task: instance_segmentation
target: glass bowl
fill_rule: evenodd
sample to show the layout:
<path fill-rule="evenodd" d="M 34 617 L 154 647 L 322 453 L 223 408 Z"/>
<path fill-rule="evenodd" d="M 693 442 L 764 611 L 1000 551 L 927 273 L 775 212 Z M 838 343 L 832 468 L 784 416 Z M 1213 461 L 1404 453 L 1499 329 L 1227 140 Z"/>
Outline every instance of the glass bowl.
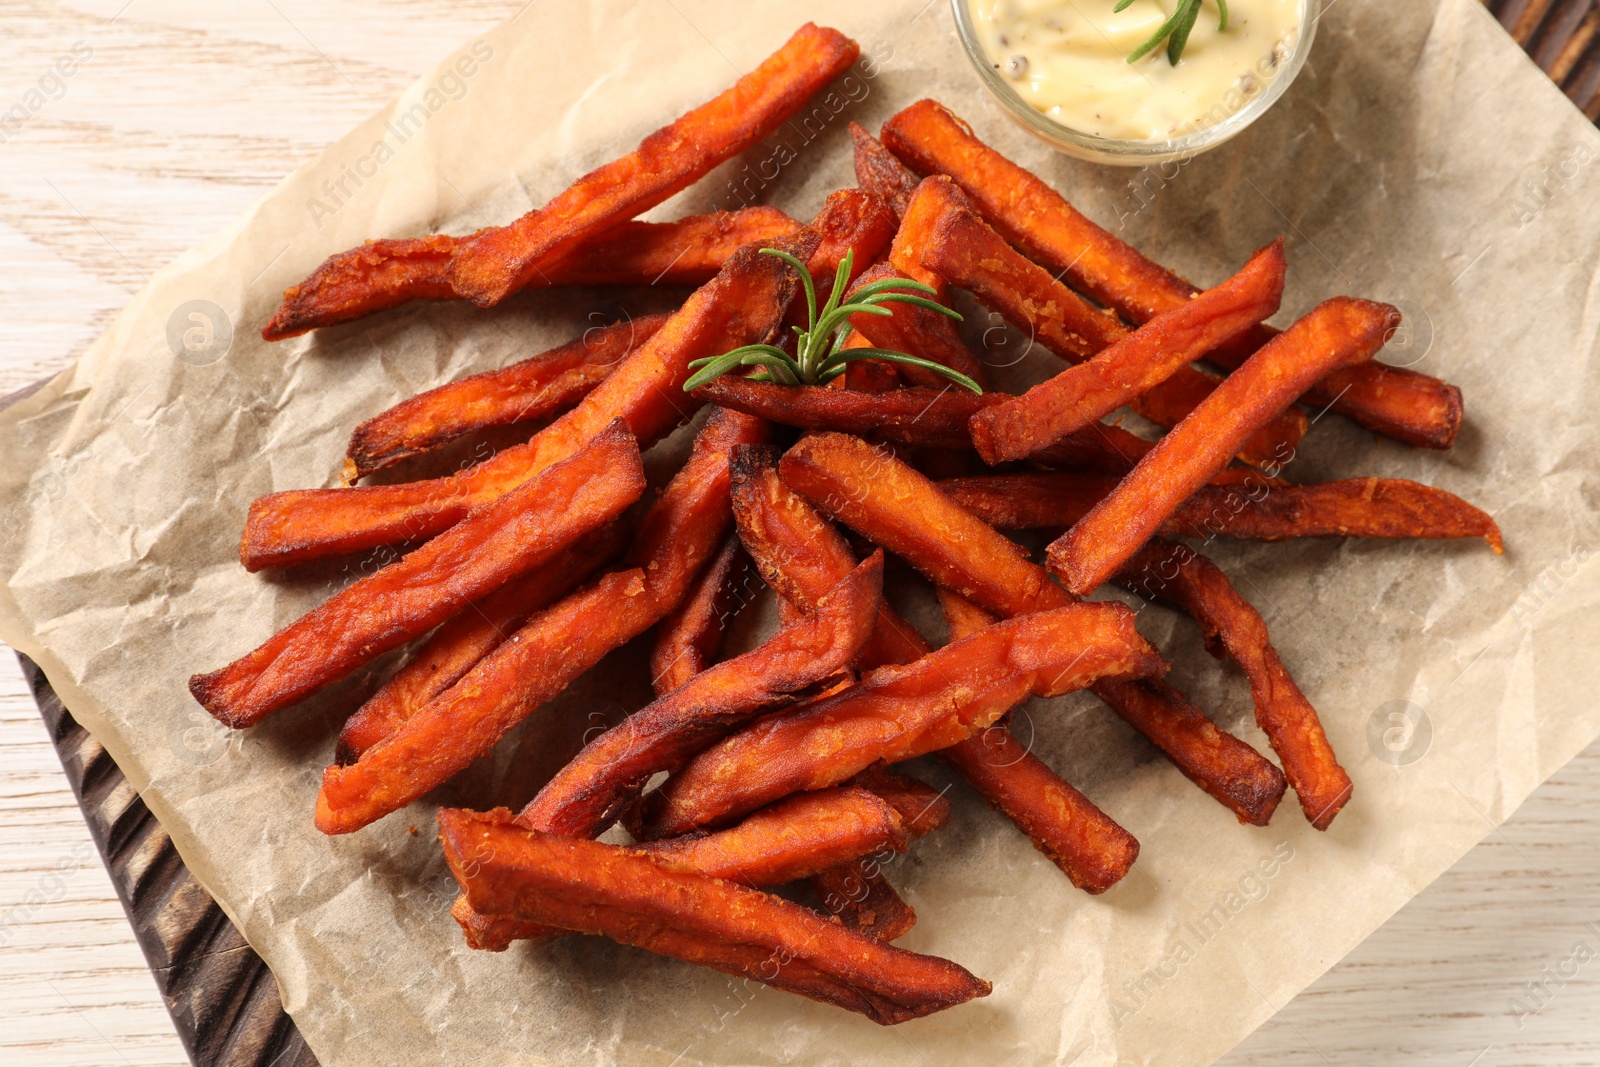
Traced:
<path fill-rule="evenodd" d="M 1066 154 L 1092 162 L 1128 166 L 1142 166 L 1193 157 L 1232 138 L 1262 115 L 1288 88 L 1302 68 L 1312 46 L 1321 5 L 1320 0 L 1301 0 L 1300 26 L 1289 47 L 1288 55 L 1275 66 L 1275 73 L 1260 91 L 1241 95 L 1236 106 L 1220 103 L 1227 113 L 1219 120 L 1177 137 L 1137 140 L 1102 136 L 1074 129 L 1054 120 L 1024 99 L 995 66 L 1002 58 L 992 57 L 985 49 L 967 0 L 950 0 L 959 39 L 981 81 L 1012 119 L 1037 137 Z M 1108 3 L 1112 0 L 1083 0 Z"/>

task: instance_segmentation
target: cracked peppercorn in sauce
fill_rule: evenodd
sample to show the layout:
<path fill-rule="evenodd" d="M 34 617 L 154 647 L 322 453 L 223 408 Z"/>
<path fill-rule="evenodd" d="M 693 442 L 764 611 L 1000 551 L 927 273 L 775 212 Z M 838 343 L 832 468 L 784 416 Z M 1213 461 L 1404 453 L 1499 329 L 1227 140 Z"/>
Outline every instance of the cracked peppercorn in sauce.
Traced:
<path fill-rule="evenodd" d="M 1165 42 L 1132 63 L 1127 61 L 1171 16 L 1179 0 L 1136 0 L 1118 13 L 1115 0 L 968 0 L 972 19 L 989 60 L 1025 101 L 1059 124 L 1083 133 L 1125 140 L 1163 140 L 1195 132 L 1234 114 L 1273 81 L 1295 48 L 1301 28 L 1303 0 L 1228 0 L 1226 27 L 1219 30 L 1219 9 L 1206 0 L 1175 66 L 1169 60 Z"/>

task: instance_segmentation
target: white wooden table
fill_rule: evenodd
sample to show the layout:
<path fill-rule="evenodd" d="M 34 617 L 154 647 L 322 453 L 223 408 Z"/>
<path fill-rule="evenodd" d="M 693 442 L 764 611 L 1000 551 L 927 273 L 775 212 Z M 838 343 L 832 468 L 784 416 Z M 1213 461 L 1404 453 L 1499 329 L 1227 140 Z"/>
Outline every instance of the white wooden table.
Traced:
<path fill-rule="evenodd" d="M 69 365 L 153 271 L 230 221 L 286 174 L 388 100 L 455 44 L 519 12 L 523 0 L 5 0 L 0 3 L 0 112 L 21 101 L 60 56 L 93 51 L 0 147 L 0 396 Z M 1222 1062 L 1234 1066 L 1405 1062 L 1483 1067 L 1507 1064 L 1600 1064 L 1600 958 L 1600 899 L 1600 745 L 1594 746 L 1533 796 L 1519 813 L 1324 977 Z M 0 659 L 0 1064 L 19 1065 L 186 1064 L 182 1051 L 16 667 Z M 1514 998 L 1540 1010 L 1518 1017 Z"/>

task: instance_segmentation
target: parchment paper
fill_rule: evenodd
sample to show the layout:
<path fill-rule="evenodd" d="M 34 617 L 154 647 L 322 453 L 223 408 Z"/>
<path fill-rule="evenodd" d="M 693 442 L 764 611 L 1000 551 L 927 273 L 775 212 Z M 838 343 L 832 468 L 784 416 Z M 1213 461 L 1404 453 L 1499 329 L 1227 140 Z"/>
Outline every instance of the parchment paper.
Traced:
<path fill-rule="evenodd" d="M 1595 543 L 1600 138 L 1472 0 L 1400 5 L 1344 0 L 1327 10 L 1309 66 L 1285 100 L 1236 142 L 1166 174 L 1098 169 L 1059 158 L 1011 127 L 981 91 L 958 49 L 944 3 L 646 3 L 533 4 L 287 180 L 237 224 L 159 274 L 74 369 L 1 416 L 7 462 L 0 464 L 0 636 L 39 661 L 74 714 L 107 746 L 200 877 L 276 973 L 285 1005 L 324 1064 L 1147 1063 L 1209 1063 L 1317 977 L 1514 810 L 1532 789 L 1600 733 L 1592 667 L 1600 589 Z M 1508 536 L 1503 559 L 1476 543 L 1217 544 L 1212 552 L 1263 612 L 1357 786 L 1330 833 L 1311 832 L 1289 796 L 1269 829 L 1244 829 L 1089 697 L 1035 704 L 1021 722 L 1038 751 L 1141 839 L 1135 872 L 1102 898 L 1085 896 L 959 783 L 954 822 L 888 871 L 921 916 L 903 945 L 955 959 L 995 983 L 992 997 L 898 1029 L 592 938 L 484 955 L 467 950 L 445 910 L 455 894 L 433 839 L 432 806 L 420 805 L 355 835 L 331 840 L 312 829 L 311 807 L 337 724 L 377 673 L 372 671 L 242 737 L 222 734 L 189 699 L 184 680 L 247 651 L 374 560 L 251 577 L 234 556 L 247 502 L 267 491 L 333 483 L 355 423 L 412 392 L 564 341 L 600 316 L 666 307 L 683 294 L 542 293 L 489 314 L 458 306 L 416 307 L 274 347 L 256 339 L 281 292 L 330 254 L 370 238 L 505 222 L 754 66 L 806 16 L 856 35 L 874 64 L 844 81 L 813 138 L 787 133 L 796 158 L 762 188 L 775 139 L 654 214 L 738 206 L 740 189 L 808 218 L 828 190 L 852 183 L 845 121 L 876 124 L 917 97 L 937 96 L 1096 218 L 1195 280 L 1215 283 L 1281 232 L 1293 257 L 1283 321 L 1339 291 L 1399 302 L 1413 326 L 1392 357 L 1464 386 L 1467 423 L 1453 452 L 1410 451 L 1331 416 L 1317 420 L 1289 474 L 1303 480 L 1371 474 L 1414 478 L 1459 492 L 1493 512 Z M 633 648 L 549 710 L 498 754 L 511 780 L 482 769 L 442 799 L 527 795 L 593 723 L 637 704 L 643 689 L 624 671 Z M 1152 611 L 1140 625 L 1174 657 L 1173 682 L 1265 752 L 1241 677 L 1206 657 L 1193 627 Z M 995 359 L 1026 379 L 1050 373 L 1052 358 L 994 334 Z"/>

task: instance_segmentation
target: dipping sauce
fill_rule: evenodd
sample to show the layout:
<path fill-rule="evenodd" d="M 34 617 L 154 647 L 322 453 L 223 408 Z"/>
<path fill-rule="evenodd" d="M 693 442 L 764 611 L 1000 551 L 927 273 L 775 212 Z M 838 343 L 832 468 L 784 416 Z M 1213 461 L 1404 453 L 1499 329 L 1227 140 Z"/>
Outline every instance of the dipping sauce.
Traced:
<path fill-rule="evenodd" d="M 1163 140 L 1192 133 L 1225 120 L 1262 92 L 1273 81 L 1293 51 L 1299 36 L 1304 0 L 1228 0 L 1227 27 L 1218 32 L 1219 12 L 1213 0 L 1205 0 L 1176 66 L 1170 64 L 1165 41 L 1131 65 L 1126 61 L 1171 15 L 1179 0 L 1136 0 L 1121 12 L 1112 11 L 1117 0 L 967 0 L 972 19 L 994 67 L 1025 101 L 1056 122 L 1082 133 L 1123 140 Z"/>

